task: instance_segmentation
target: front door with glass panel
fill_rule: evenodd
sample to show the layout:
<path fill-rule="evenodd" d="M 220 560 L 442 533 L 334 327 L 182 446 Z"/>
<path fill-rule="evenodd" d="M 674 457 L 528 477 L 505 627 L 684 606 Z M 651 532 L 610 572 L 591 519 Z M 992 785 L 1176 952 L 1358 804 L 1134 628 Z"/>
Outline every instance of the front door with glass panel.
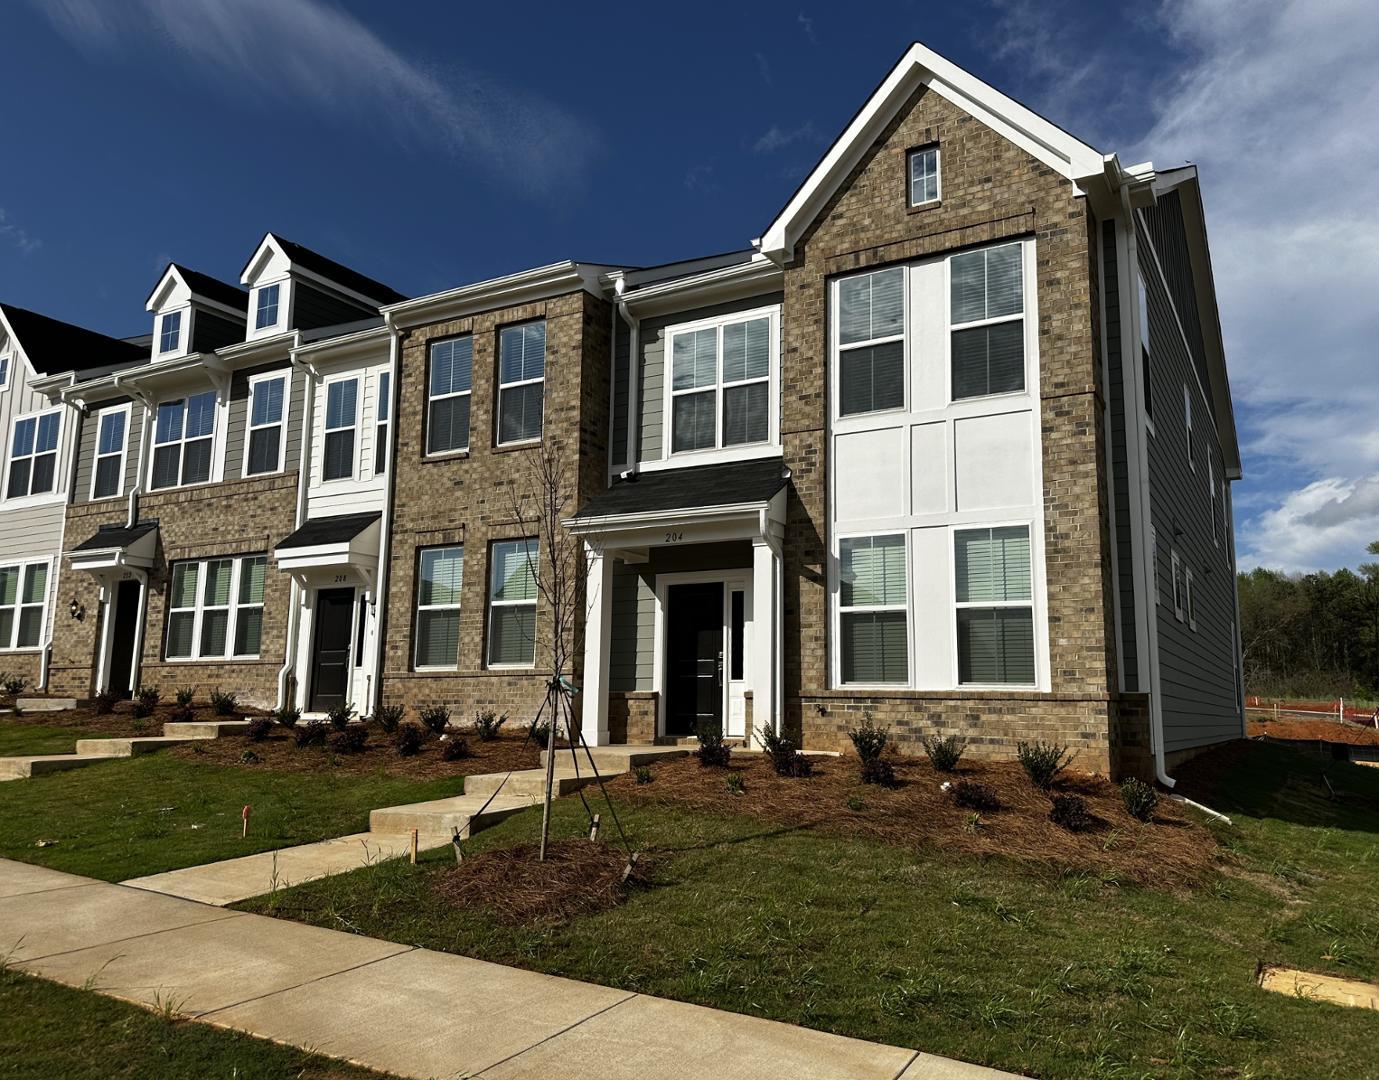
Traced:
<path fill-rule="evenodd" d="M 671 585 L 667 591 L 667 689 L 666 734 L 674 736 L 695 735 L 702 726 L 721 730 L 723 718 L 723 694 L 725 630 L 723 618 L 724 585 L 720 582 Z"/>

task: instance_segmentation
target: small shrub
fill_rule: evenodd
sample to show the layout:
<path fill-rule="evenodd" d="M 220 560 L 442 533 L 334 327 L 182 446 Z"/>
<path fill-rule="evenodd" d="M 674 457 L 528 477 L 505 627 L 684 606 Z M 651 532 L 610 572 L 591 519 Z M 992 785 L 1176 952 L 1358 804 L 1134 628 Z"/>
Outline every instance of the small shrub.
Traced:
<path fill-rule="evenodd" d="M 175 701 L 178 707 L 188 708 L 193 704 L 194 698 L 194 688 L 190 687 L 179 688 L 175 692 Z"/>
<path fill-rule="evenodd" d="M 1093 820 L 1082 798 L 1074 795 L 1057 795 L 1053 799 L 1049 820 L 1060 827 L 1072 832 L 1084 831 L 1092 826 Z"/>
<path fill-rule="evenodd" d="M 251 749 L 246 748 L 242 753 L 239 759 L 241 764 L 256 764 L 261 763 L 262 759 L 258 754 Z"/>
<path fill-rule="evenodd" d="M 404 706 L 397 704 L 379 706 L 376 710 L 373 719 L 377 721 L 379 725 L 385 733 L 392 734 L 397 730 L 404 716 Z"/>
<path fill-rule="evenodd" d="M 639 785 L 643 785 L 650 784 L 653 780 L 653 773 L 650 766 L 642 764 L 635 767 L 634 772 L 635 782 Z"/>
<path fill-rule="evenodd" d="M 131 722 L 131 726 L 136 736 L 141 736 L 148 732 L 150 725 L 147 717 L 135 716 Z"/>
<path fill-rule="evenodd" d="M 289 729 L 294 729 L 301 719 L 301 710 L 293 706 L 284 706 L 274 711 L 272 718 L 278 724 Z"/>
<path fill-rule="evenodd" d="M 699 745 L 695 752 L 701 767 L 715 767 L 726 768 L 729 764 L 731 756 L 731 748 L 724 743 L 721 731 L 718 726 L 711 723 L 699 724 L 697 735 Z"/>
<path fill-rule="evenodd" d="M 194 710 L 189 706 L 184 706 L 178 705 L 173 708 L 169 715 L 170 721 L 174 723 L 189 723 L 194 722 L 195 718 Z"/>
<path fill-rule="evenodd" d="M 850 795 L 846 801 L 846 805 L 849 810 L 853 812 L 861 812 L 867 810 L 867 804 L 860 796 L 854 795 Z"/>
<path fill-rule="evenodd" d="M 413 756 L 421 751 L 426 741 L 427 734 L 425 729 L 418 725 L 409 723 L 400 725 L 393 738 L 393 744 L 400 756 Z"/>
<path fill-rule="evenodd" d="M 971 834 L 977 834 L 983 826 L 980 812 L 972 812 L 966 817 L 964 825 L 964 830 Z"/>
<path fill-rule="evenodd" d="M 1125 780 L 1121 786 L 1121 796 L 1126 809 L 1132 816 L 1143 822 L 1151 821 L 1159 799 L 1158 793 L 1152 786 L 1136 778 L 1132 777 Z"/>
<path fill-rule="evenodd" d="M 99 715 L 107 715 L 112 713 L 117 702 L 121 700 L 120 696 L 111 690 L 104 690 L 93 696 L 92 703 L 95 713 Z"/>
<path fill-rule="evenodd" d="M 341 704 L 333 706 L 326 711 L 326 720 L 337 732 L 344 731 L 350 723 L 354 715 L 353 703 L 346 702 Z"/>
<path fill-rule="evenodd" d="M 145 718 L 153 715 L 161 696 L 159 690 L 154 687 L 141 687 L 136 692 L 132 708 L 133 714 L 136 718 Z"/>
<path fill-rule="evenodd" d="M 895 774 L 892 762 L 886 759 L 878 757 L 870 760 L 864 760 L 861 765 L 860 778 L 862 783 L 883 786 L 892 786 L 895 782 Z"/>
<path fill-rule="evenodd" d="M 448 762 L 465 759 L 474 756 L 465 738 L 458 737 L 446 739 L 443 743 L 442 752 L 442 759 Z"/>
<path fill-rule="evenodd" d="M 551 732 L 551 723 L 534 719 L 528 729 L 528 739 L 534 744 L 540 747 L 544 747 L 548 745 Z"/>
<path fill-rule="evenodd" d="M 491 710 L 476 711 L 474 727 L 479 741 L 484 742 L 491 741 L 497 737 L 501 728 L 508 720 L 508 716 L 505 712 L 502 716 Z"/>
<path fill-rule="evenodd" d="M 758 736 L 771 761 L 773 768 L 777 774 L 784 777 L 801 778 L 812 775 L 813 762 L 799 751 L 792 740 L 764 726 L 758 731 Z"/>
<path fill-rule="evenodd" d="M 960 807 L 980 812 L 994 812 L 1000 809 L 1000 801 L 994 789 L 980 781 L 960 780 L 948 786 L 947 791 L 954 804 Z"/>
<path fill-rule="evenodd" d="M 0 693 L 9 698 L 17 697 L 27 686 L 27 680 L 22 677 L 10 675 L 2 675 L 0 679 Z"/>
<path fill-rule="evenodd" d="M 323 745 L 330 731 L 330 726 L 326 721 L 319 719 L 313 719 L 303 726 L 295 728 L 293 733 L 296 746 L 300 748 L 315 745 Z"/>
<path fill-rule="evenodd" d="M 225 717 L 236 715 L 238 707 L 237 696 L 233 693 L 225 693 L 217 689 L 211 692 L 210 701 L 215 715 Z"/>
<path fill-rule="evenodd" d="M 880 760 L 889 742 L 889 728 L 876 725 L 868 713 L 859 727 L 848 731 L 849 737 L 859 758 L 864 765 L 869 762 Z"/>
<path fill-rule="evenodd" d="M 1052 785 L 1056 777 L 1071 761 L 1073 756 L 1066 746 L 1039 741 L 1031 744 L 1022 741 L 1017 744 L 1017 756 L 1031 782 L 1042 790 L 1048 790 Z"/>
<path fill-rule="evenodd" d="M 739 796 L 743 794 L 745 790 L 745 786 L 742 774 L 737 772 L 730 772 L 726 778 L 726 783 L 728 790 L 731 794 Z"/>
<path fill-rule="evenodd" d="M 260 742 L 265 739 L 274 726 L 274 720 L 270 717 L 256 717 L 250 721 L 246 729 L 247 738 L 254 742 Z"/>
<path fill-rule="evenodd" d="M 921 745 L 932 766 L 937 772 L 953 772 L 966 749 L 966 740 L 957 735 L 951 734 L 940 738 L 936 736 L 924 736 L 921 740 Z"/>
<path fill-rule="evenodd" d="M 368 728 L 361 724 L 338 728 L 330 737 L 329 744 L 332 751 L 341 754 L 356 754 L 364 749 L 368 739 Z"/>
<path fill-rule="evenodd" d="M 443 733 L 449 725 L 450 719 L 450 711 L 442 706 L 432 706 L 420 710 L 419 717 L 424 728 L 437 735 Z"/>

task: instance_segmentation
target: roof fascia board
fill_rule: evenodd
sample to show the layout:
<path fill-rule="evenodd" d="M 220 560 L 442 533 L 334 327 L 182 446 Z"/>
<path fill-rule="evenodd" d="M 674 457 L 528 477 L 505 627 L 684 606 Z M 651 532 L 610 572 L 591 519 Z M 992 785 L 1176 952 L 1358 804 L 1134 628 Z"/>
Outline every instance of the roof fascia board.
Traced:
<path fill-rule="evenodd" d="M 608 268 L 599 267 L 587 272 L 582 265 L 567 261 L 532 269 L 385 306 L 380 309 L 389 323 L 400 328 L 413 327 L 440 320 L 457 318 L 498 307 L 513 306 L 581 290 L 602 296 L 598 281 L 599 272 Z"/>
<path fill-rule="evenodd" d="M 648 316 L 674 310 L 690 304 L 700 306 L 710 303 L 723 302 L 783 288 L 783 274 L 779 265 L 761 256 L 751 262 L 674 280 L 622 294 L 622 299 L 629 311 L 639 316 Z"/>
<path fill-rule="evenodd" d="M 384 325 L 336 337 L 328 338 L 295 347 L 292 351 L 293 356 L 309 356 L 316 362 L 351 359 L 364 354 L 386 344 L 390 336 L 390 330 Z"/>
<path fill-rule="evenodd" d="M 582 518 L 577 517 L 566 519 L 563 523 L 568 530 L 577 535 L 607 531 L 657 526 L 667 522 L 681 522 L 703 524 L 753 522 L 762 512 L 770 510 L 770 500 L 685 509 L 639 512 Z"/>

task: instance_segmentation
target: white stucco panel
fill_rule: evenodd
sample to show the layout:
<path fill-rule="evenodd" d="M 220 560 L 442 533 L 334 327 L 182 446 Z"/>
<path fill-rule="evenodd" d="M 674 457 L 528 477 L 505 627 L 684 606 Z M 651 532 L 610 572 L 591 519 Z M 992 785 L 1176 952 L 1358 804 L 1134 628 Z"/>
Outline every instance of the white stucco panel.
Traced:
<path fill-rule="evenodd" d="M 955 420 L 956 510 L 963 511 L 1027 506 L 1034 503 L 1032 411 L 1022 411 Z"/>

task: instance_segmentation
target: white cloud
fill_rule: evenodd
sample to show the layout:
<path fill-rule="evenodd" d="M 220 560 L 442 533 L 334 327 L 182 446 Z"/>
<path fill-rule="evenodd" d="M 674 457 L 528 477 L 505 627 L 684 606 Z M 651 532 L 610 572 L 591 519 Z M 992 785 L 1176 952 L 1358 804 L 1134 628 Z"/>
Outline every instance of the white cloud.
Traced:
<path fill-rule="evenodd" d="M 765 84 L 770 85 L 773 83 L 773 75 L 770 63 L 765 55 L 760 52 L 755 52 L 754 56 L 760 76 Z"/>
<path fill-rule="evenodd" d="M 99 0 L 35 0 L 35 5 L 69 41 L 86 50 L 119 54 L 137 49 L 171 50 L 193 76 L 215 82 L 239 99 L 256 98 L 261 105 L 301 105 L 342 124 L 365 118 L 412 146 L 438 146 L 535 195 L 569 185 L 598 145 L 595 133 L 565 109 L 456 66 L 430 70 L 415 58 L 405 56 L 348 13 L 318 0 L 130 0 L 116 5 Z"/>
<path fill-rule="evenodd" d="M 1286 494 L 1281 501 L 1256 516 L 1250 535 L 1242 537 L 1238 560 L 1242 570 L 1258 566 L 1299 573 L 1323 567 L 1355 566 L 1365 558 L 1366 545 L 1379 538 L 1379 474 L 1353 481 L 1330 478 L 1316 481 Z"/>
<path fill-rule="evenodd" d="M 755 153 L 773 153 L 800 142 L 816 142 L 819 138 L 817 130 L 810 120 L 793 129 L 784 129 L 774 124 L 753 143 L 752 148 Z"/>
<path fill-rule="evenodd" d="M 17 224 L 11 221 L 4 210 L 0 208 L 0 240 L 5 242 L 15 247 L 24 255 L 30 254 L 42 246 L 42 241 Z"/>
<path fill-rule="evenodd" d="M 811 44 L 817 46 L 818 42 L 814 27 L 814 19 L 803 12 L 800 12 L 797 17 L 797 21 Z"/>

